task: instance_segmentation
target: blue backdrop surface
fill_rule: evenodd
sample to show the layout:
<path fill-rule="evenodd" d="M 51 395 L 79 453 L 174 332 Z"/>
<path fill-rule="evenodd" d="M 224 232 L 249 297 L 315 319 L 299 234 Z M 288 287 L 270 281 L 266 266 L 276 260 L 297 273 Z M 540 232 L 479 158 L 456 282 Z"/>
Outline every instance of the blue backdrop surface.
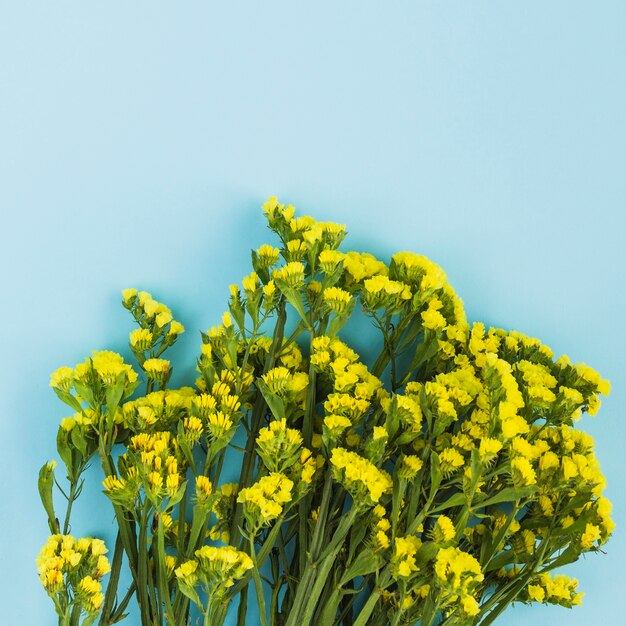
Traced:
<path fill-rule="evenodd" d="M 25 0 L 0 7 L 0 207 L 3 215 L 1 253 L 3 314 L 0 368 L 0 475 L 2 479 L 0 534 L 0 623 L 39 626 L 54 625 L 52 606 L 38 582 L 33 561 L 47 531 L 36 493 L 36 472 L 43 461 L 55 457 L 54 436 L 64 410 L 48 387 L 48 374 L 61 364 L 73 365 L 95 348 L 125 350 L 130 321 L 118 303 L 120 289 L 136 285 L 168 303 L 188 330 L 174 350 L 173 359 L 191 364 L 199 345 L 198 331 L 217 323 L 232 283 L 248 272 L 249 250 L 269 239 L 258 207 L 270 193 L 317 217 L 348 223 L 350 249 L 368 248 L 385 257 L 402 248 L 424 253 L 443 265 L 473 319 L 535 335 L 574 360 L 585 360 L 613 382 L 614 390 L 598 415 L 581 423 L 595 438 L 619 526 L 604 555 L 594 555 L 569 568 L 587 594 L 581 608 L 518 607 L 499 620 L 502 625 L 624 623 L 621 603 L 626 581 L 626 499 L 623 415 L 626 403 L 624 313 L 625 309 L 626 92 L 624 84 L 626 2 L 602 2 L 338 2 L 293 3 L 32 2 Z M 103 495 L 81 499 L 73 532 L 112 536 L 112 520 Z M 193 377 L 193 364 L 177 371 L 178 383 Z M 97 472 L 91 472 L 92 493 L 99 494 Z"/>

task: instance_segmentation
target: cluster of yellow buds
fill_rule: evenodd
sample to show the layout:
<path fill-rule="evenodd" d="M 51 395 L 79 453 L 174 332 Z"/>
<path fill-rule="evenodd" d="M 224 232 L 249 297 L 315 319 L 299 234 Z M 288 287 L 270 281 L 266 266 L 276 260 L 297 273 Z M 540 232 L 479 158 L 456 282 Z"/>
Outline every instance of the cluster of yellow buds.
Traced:
<path fill-rule="evenodd" d="M 420 569 L 416 561 L 416 556 L 418 551 L 422 545 L 422 541 L 416 536 L 409 535 L 405 537 L 396 537 L 393 543 L 393 555 L 391 560 L 392 574 L 395 578 L 400 578 L 405 579 L 409 578 Z"/>
<path fill-rule="evenodd" d="M 102 540 L 91 538 L 76 539 L 69 535 L 51 535 L 41 550 L 37 559 L 37 566 L 41 582 L 49 595 L 55 599 L 55 606 L 64 611 L 71 605 L 78 605 L 88 614 L 98 614 L 104 598 L 102 593 L 100 579 L 111 570 L 109 562 L 105 555 L 107 550 Z"/>
<path fill-rule="evenodd" d="M 186 561 L 174 570 L 179 588 L 202 609 L 203 605 L 196 590 L 198 586 L 212 600 L 218 600 L 224 597 L 230 587 L 232 587 L 235 581 L 243 577 L 247 571 L 253 567 L 253 562 L 249 555 L 230 546 L 217 547 L 205 546 L 194 552 L 195 558 Z"/>
<path fill-rule="evenodd" d="M 309 216 L 294 217 L 295 211 L 293 206 L 280 204 L 275 197 L 270 197 L 263 206 L 270 228 L 278 234 L 287 249 L 290 242 L 295 241 L 304 243 L 312 258 L 316 258 L 322 249 L 335 249 L 341 242 L 346 234 L 345 225 L 329 222 L 319 222 Z"/>
<path fill-rule="evenodd" d="M 294 484 L 288 477 L 281 473 L 272 473 L 261 478 L 250 487 L 241 489 L 238 494 L 237 501 L 244 504 L 244 513 L 251 529 L 256 529 L 273 521 L 283 513 L 285 505 L 292 501 L 292 491 Z"/>
<path fill-rule="evenodd" d="M 150 393 L 135 400 L 126 402 L 121 409 L 125 426 L 135 433 L 162 431 L 175 427 L 188 413 L 196 395 L 194 390 L 188 386 L 175 390 L 163 390 Z"/>
<path fill-rule="evenodd" d="M 234 483 L 224 483 L 214 491 L 215 500 L 212 500 L 211 509 L 218 521 L 210 528 L 208 535 L 212 540 L 221 540 L 227 544 L 229 540 L 229 535 L 230 523 L 236 503 L 238 492 L 238 484 Z"/>
<path fill-rule="evenodd" d="M 548 573 L 541 574 L 530 582 L 526 588 L 526 601 L 533 602 L 556 604 L 569 608 L 581 604 L 584 593 L 577 591 L 578 584 L 577 580 L 564 575 L 557 575 L 553 577 Z"/>
<path fill-rule="evenodd" d="M 219 446 L 224 446 L 230 441 L 241 418 L 242 403 L 241 396 L 235 392 L 233 384 L 219 381 L 214 383 L 210 391 L 202 393 L 194 398 L 190 410 L 191 415 L 199 420 L 202 429 L 211 442 L 219 443 Z"/>
<path fill-rule="evenodd" d="M 336 480 L 341 483 L 352 496 L 357 507 L 370 507 L 378 504 L 382 496 L 391 492 L 392 486 L 392 480 L 387 472 L 378 468 L 368 460 L 343 448 L 333 448 L 330 460 Z"/>
<path fill-rule="evenodd" d="M 124 465 L 128 468 L 128 473 L 125 479 L 106 478 L 104 485 L 106 490 L 112 494 L 122 490 L 128 485 L 129 479 L 133 480 L 137 475 L 141 482 L 149 499 L 156 505 L 164 498 L 168 498 L 175 503 L 183 495 L 185 470 L 177 440 L 169 431 L 152 433 L 143 433 L 133 436 L 130 441 Z"/>
<path fill-rule="evenodd" d="M 437 553 L 434 564 L 435 581 L 441 590 L 443 595 L 453 607 L 448 607 L 448 612 L 458 610 L 467 617 L 472 617 L 478 614 L 479 606 L 474 596 L 477 586 L 483 581 L 484 577 L 480 563 L 470 554 L 454 547 L 440 549 Z"/>
<path fill-rule="evenodd" d="M 267 427 L 260 430 L 256 440 L 259 455 L 267 469 L 271 472 L 283 472 L 292 466 L 300 458 L 300 450 L 302 443 L 302 436 L 298 430 L 287 427 L 287 421 L 284 419 L 272 421 Z"/>
<path fill-rule="evenodd" d="M 405 303 L 410 301 L 412 297 L 411 287 L 401 282 L 390 279 L 387 275 L 377 275 L 364 280 L 361 295 L 365 306 L 371 311 L 375 311 L 383 308 L 392 313 L 396 313 L 400 311 Z"/>
<path fill-rule="evenodd" d="M 367 367 L 358 361 L 358 355 L 344 343 L 337 339 L 326 336 L 320 336 L 313 339 L 311 361 L 315 369 L 332 383 L 332 391 L 328 394 L 324 403 L 325 415 L 323 422 L 322 439 L 329 448 L 338 443 L 345 435 L 347 444 L 356 443 L 361 440 L 356 429 L 363 420 L 371 406 L 372 401 L 382 386 L 381 381 L 369 372 Z"/>
<path fill-rule="evenodd" d="M 131 396 L 137 385 L 137 374 L 130 365 L 125 363 L 123 357 L 115 352 L 107 351 L 94 351 L 91 356 L 74 368 L 62 367 L 53 372 L 50 378 L 50 385 L 63 401 L 76 409 L 81 408 L 82 401 L 86 401 L 93 409 L 106 404 L 106 393 L 108 389 L 119 385 L 121 389 L 121 398 Z"/>
<path fill-rule="evenodd" d="M 163 341 L 171 344 L 176 337 L 184 332 L 184 326 L 173 319 L 172 312 L 165 304 L 158 302 L 147 292 L 143 291 L 139 292 L 133 288 L 122 290 L 123 304 L 134 316 L 141 328 L 151 332 L 151 337 L 145 334 L 136 336 L 146 342 L 146 347 L 135 346 L 142 352 L 155 345 L 156 341 L 161 336 Z M 131 332 L 131 347 L 133 347 L 133 336 Z"/>
<path fill-rule="evenodd" d="M 395 253 L 388 265 L 368 253 L 337 250 L 346 233 L 344 225 L 317 221 L 272 198 L 263 206 L 271 229 L 280 236 L 281 246 L 264 245 L 252 252 L 252 272 L 230 288 L 228 307 L 218 325 L 203 333 L 196 388 L 166 389 L 173 369 L 163 353 L 184 330 L 168 308 L 146 292 L 125 289 L 122 300 L 139 326 L 129 334 L 130 347 L 147 379 L 145 394 L 132 400 L 139 376 L 120 354 L 101 350 L 74 368 L 62 367 L 51 375 L 51 387 L 74 413 L 62 421 L 56 446 L 68 470 L 72 497 L 82 489 L 80 475 L 98 450 L 105 470 L 104 491 L 115 507 L 129 561 L 136 557 L 127 544 L 135 537 L 147 563 L 132 565 L 142 610 L 155 603 L 168 613 L 184 605 L 183 593 L 201 608 L 206 623 L 222 624 L 230 599 L 252 579 L 262 595 L 261 560 L 271 559 L 273 579 L 290 583 L 273 591 L 292 615 L 277 610 L 269 619 L 292 626 L 311 619 L 335 623 L 356 583 L 377 590 L 364 604 L 358 624 L 385 619 L 395 624 L 430 623 L 441 615 L 450 625 L 478 622 L 500 590 L 520 574 L 529 576 L 516 599 L 573 606 L 582 598 L 573 579 L 541 573 L 559 554 L 572 559 L 587 551 L 599 551 L 614 530 L 610 502 L 601 495 L 606 484 L 595 455 L 593 439 L 573 426 L 583 413 L 595 414 L 611 386 L 587 365 L 558 358 L 536 338 L 475 323 L 470 329 L 462 303 L 439 266 L 423 256 L 407 252 Z M 101 541 L 53 535 L 37 561 L 43 585 L 64 611 L 73 602 L 92 617 L 103 602 L 100 580 L 109 568 Z M 337 337 L 358 303 L 381 335 L 380 353 L 369 368 L 354 349 Z M 38 486 L 52 533 L 60 528 L 53 505 L 54 463 L 41 468 Z M 244 453 L 240 482 L 219 484 L 231 454 Z M 285 553 L 299 566 L 293 573 L 285 563 Z M 277 537 L 287 544 L 272 552 L 270 544 Z M 209 540 L 233 544 L 222 547 L 202 545 Z M 272 317 L 277 322 L 273 333 L 264 334 Z M 289 521 L 297 504 L 301 523 Z M 119 457 L 112 444 L 127 448 Z M 250 555 L 240 551 L 248 539 Z M 157 614 L 141 618 L 155 624 Z M 241 425 L 245 440 L 235 437 Z"/>

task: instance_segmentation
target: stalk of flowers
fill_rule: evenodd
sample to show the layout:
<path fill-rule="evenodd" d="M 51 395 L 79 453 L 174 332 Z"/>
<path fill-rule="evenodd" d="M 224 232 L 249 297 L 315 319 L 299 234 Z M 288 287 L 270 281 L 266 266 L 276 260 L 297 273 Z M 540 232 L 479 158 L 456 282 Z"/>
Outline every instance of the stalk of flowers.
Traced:
<path fill-rule="evenodd" d="M 41 582 L 54 604 L 60 626 L 79 625 L 88 626 L 94 623 L 99 615 L 105 597 L 101 592 L 101 578 L 110 571 L 110 564 L 105 555 L 107 551 L 103 541 L 99 539 L 89 538 L 76 539 L 70 535 L 55 534 L 50 536 L 37 557 L 37 566 Z"/>
<path fill-rule="evenodd" d="M 163 353 L 183 330 L 168 308 L 144 292 L 125 290 L 123 300 L 139 327 L 130 334 L 130 347 L 146 380 L 145 394 L 135 395 L 139 378 L 119 354 L 99 352 L 75 369 L 63 368 L 53 375 L 52 388 L 75 413 L 61 423 L 57 443 L 71 486 L 63 527 L 67 533 L 73 502 L 83 489 L 82 474 L 91 457 L 99 458 L 119 528 L 110 581 L 102 600 L 102 625 L 118 622 L 132 597 L 138 601 L 142 625 L 187 624 L 197 610 L 210 626 L 224 624 L 232 600 L 237 602 L 237 626 L 244 626 L 254 584 L 260 625 L 376 626 L 490 624 L 514 601 L 577 605 L 582 597 L 575 580 L 551 572 L 604 545 L 613 531 L 610 502 L 601 494 L 605 486 L 590 436 L 575 427 L 584 413 L 595 414 L 610 387 L 592 368 L 554 356 L 547 346 L 518 332 L 468 324 L 462 304 L 440 267 L 421 255 L 399 251 L 388 264 L 367 253 L 338 250 L 346 235 L 345 226 L 297 215 L 272 197 L 263 208 L 279 245 L 264 244 L 252 253 L 252 272 L 229 290 L 228 308 L 218 325 L 203 333 L 195 388 L 167 389 L 172 369 Z M 349 327 L 357 306 L 378 331 L 380 354 L 368 365 L 340 334 Z M 53 505 L 54 463 L 47 463 L 40 471 L 39 490 L 52 533 L 62 530 Z M 133 583 L 120 604 L 115 603 L 123 552 L 129 562 Z M 237 482 L 223 482 L 222 470 L 240 467 Z"/>

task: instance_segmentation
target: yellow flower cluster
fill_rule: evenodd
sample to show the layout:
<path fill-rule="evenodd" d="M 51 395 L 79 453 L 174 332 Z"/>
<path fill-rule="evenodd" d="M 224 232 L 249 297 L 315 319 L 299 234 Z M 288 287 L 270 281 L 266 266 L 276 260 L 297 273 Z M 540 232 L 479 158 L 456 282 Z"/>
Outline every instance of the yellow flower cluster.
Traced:
<path fill-rule="evenodd" d="M 193 442 L 197 441 L 201 434 L 205 433 L 211 442 L 218 442 L 221 447 L 227 445 L 234 433 L 242 415 L 242 397 L 236 390 L 237 381 L 228 376 L 222 375 L 221 379 L 213 384 L 209 392 L 203 384 L 204 391 L 199 395 L 193 398 L 190 409 L 191 416 L 185 424 L 189 439 Z"/>
<path fill-rule="evenodd" d="M 414 480 L 424 465 L 422 459 L 414 455 L 403 455 L 400 460 L 397 466 L 397 475 L 401 478 L 407 480 Z"/>
<path fill-rule="evenodd" d="M 291 399 L 302 396 L 308 385 L 308 378 L 307 374 L 300 372 L 293 373 L 286 367 L 282 366 L 278 366 L 269 371 L 263 376 L 263 380 L 268 387 L 270 392 L 279 396 Z"/>
<path fill-rule="evenodd" d="M 145 432 L 133 436 L 129 443 L 128 450 L 120 467 L 126 468 L 126 475 L 121 477 L 108 476 L 104 481 L 105 493 L 115 502 L 126 504 L 133 501 L 141 483 L 150 500 L 155 504 L 166 497 L 173 498 L 178 496 L 184 482 L 185 467 L 182 461 L 177 440 L 169 431 L 150 433 Z"/>
<path fill-rule="evenodd" d="M 291 502 L 294 483 L 285 474 L 275 472 L 261 478 L 250 487 L 241 489 L 236 500 L 244 505 L 245 514 L 251 528 L 256 528 L 268 524 L 282 514 L 285 505 Z"/>
<path fill-rule="evenodd" d="M 414 536 L 407 536 L 405 537 L 396 537 L 393 543 L 393 555 L 391 561 L 392 575 L 396 578 L 409 578 L 419 570 L 415 557 L 423 542 L 418 538 Z"/>
<path fill-rule="evenodd" d="M 223 624 L 230 600 L 253 579 L 259 594 L 263 589 L 259 568 L 271 565 L 275 582 L 273 592 L 285 609 L 267 617 L 258 594 L 260 623 L 283 622 L 289 626 L 316 619 L 331 623 L 348 607 L 355 622 L 357 608 L 344 601 L 356 581 L 378 592 L 360 608 L 359 624 L 385 619 L 394 624 L 431 622 L 441 616 L 451 624 L 470 624 L 511 580 L 530 573 L 530 583 L 513 599 L 571 605 L 581 602 L 576 580 L 544 573 L 546 564 L 600 549 L 614 530 L 610 502 L 601 495 L 606 483 L 595 455 L 593 439 L 573 426 L 584 413 L 595 413 L 611 386 L 587 365 L 558 358 L 536 338 L 475 323 L 470 329 L 462 303 L 439 266 L 422 255 L 399 251 L 388 264 L 367 253 L 337 250 L 346 233 L 344 225 L 318 221 L 270 198 L 263 207 L 271 229 L 280 237 L 280 246 L 264 245 L 253 251 L 251 272 L 233 286 L 220 324 L 203 333 L 196 389 L 166 389 L 172 369 L 163 353 L 184 329 L 169 309 L 146 292 L 125 289 L 122 299 L 139 326 L 129 334 L 130 348 L 147 378 L 145 394 L 130 401 L 139 377 L 118 353 L 99 351 L 75 368 L 63 367 L 52 374 L 50 385 L 74 413 L 62 421 L 57 442 L 74 492 L 80 492 L 80 474 L 98 451 L 105 471 L 104 490 L 115 506 L 127 559 L 146 558 L 131 564 L 142 612 L 155 602 L 167 614 L 185 605 L 182 593 L 201 608 L 205 623 Z M 100 580 L 109 563 L 85 541 L 54 535 L 38 561 L 43 584 L 64 609 L 73 601 L 92 613 L 102 604 Z M 376 351 L 371 367 L 338 335 L 351 319 L 357 302 L 381 336 L 367 344 Z M 38 484 L 52 533 L 59 527 L 52 498 L 53 466 L 41 469 Z M 219 484 L 232 456 L 243 453 L 242 472 L 235 483 Z M 208 539 L 233 544 L 222 547 L 203 545 Z M 141 621 L 157 623 L 159 610 Z M 284 555 L 299 566 L 291 571 Z M 118 456 L 113 444 L 126 447 Z"/>
<path fill-rule="evenodd" d="M 126 402 L 122 408 L 122 412 L 125 426 L 136 433 L 167 430 L 177 424 L 185 418 L 189 411 L 196 395 L 194 390 L 188 386 L 175 390 L 163 390 L 150 393 L 133 401 Z"/>
<path fill-rule="evenodd" d="M 462 613 L 470 617 L 477 615 L 479 611 L 479 606 L 474 596 L 477 586 L 485 579 L 479 562 L 470 554 L 454 547 L 440 549 L 435 557 L 434 570 L 436 581 L 448 601 L 460 609 Z"/>
<path fill-rule="evenodd" d="M 327 444 L 334 442 L 347 432 L 349 439 L 357 437 L 355 429 L 365 416 L 371 405 L 371 400 L 382 386 L 380 380 L 369 372 L 366 366 L 358 361 L 358 355 L 344 343 L 337 339 L 326 336 L 320 336 L 313 339 L 311 361 L 316 370 L 329 378 L 332 382 L 332 390 L 324 403 L 325 415 L 323 425 L 323 436 Z"/>
<path fill-rule="evenodd" d="M 333 448 L 330 460 L 334 470 L 335 479 L 340 482 L 353 497 L 357 507 L 368 507 L 376 505 L 383 495 L 391 492 L 392 481 L 387 472 L 378 468 L 369 461 L 355 453 L 342 448 Z"/>
<path fill-rule="evenodd" d="M 151 379 L 158 382 L 164 382 L 170 373 L 170 364 L 169 360 L 158 358 L 149 358 L 143 364 L 146 375 Z"/>
<path fill-rule="evenodd" d="M 425 256 L 409 252 L 397 252 L 392 258 L 391 270 L 398 279 L 420 289 L 421 291 L 436 290 L 443 288 L 447 283 L 446 275 L 442 268 Z"/>
<path fill-rule="evenodd" d="M 147 344 L 148 348 L 154 339 L 159 335 L 164 333 L 170 337 L 174 337 L 184 332 L 184 327 L 178 322 L 173 319 L 172 312 L 166 305 L 155 300 L 150 293 L 143 291 L 139 292 L 135 289 L 126 289 L 122 291 L 123 302 L 124 306 L 132 312 L 136 320 L 143 329 L 149 329 L 152 335 Z M 131 333 L 131 347 L 133 344 L 133 338 Z M 147 349 L 137 346 L 139 350 Z"/>
<path fill-rule="evenodd" d="M 580 604 L 585 593 L 577 592 L 578 582 L 577 580 L 564 575 L 557 575 L 552 577 L 548 572 L 540 575 L 529 584 L 526 589 L 527 599 L 534 602 L 556 604 L 570 608 Z"/>
<path fill-rule="evenodd" d="M 284 419 L 271 421 L 269 426 L 260 430 L 256 442 L 259 455 L 267 469 L 271 472 L 283 472 L 292 466 L 300 457 L 300 448 L 302 444 L 302 437 L 299 431 L 288 427 L 285 417 Z"/>
<path fill-rule="evenodd" d="M 288 263 L 280 269 L 273 272 L 273 280 L 278 284 L 283 284 L 285 287 L 296 290 L 302 287 L 304 283 L 304 265 L 299 261 L 293 261 Z"/>
<path fill-rule="evenodd" d="M 219 599 L 224 597 L 229 588 L 249 570 L 253 567 L 253 562 L 249 555 L 230 546 L 216 547 L 204 546 L 194 553 L 195 558 L 184 562 L 174 570 L 177 581 L 183 592 L 202 606 L 199 598 L 194 588 L 199 586 L 212 599 Z"/>
<path fill-rule="evenodd" d="M 101 385 L 106 387 L 114 385 L 121 378 L 129 386 L 137 381 L 137 374 L 130 365 L 125 363 L 122 355 L 109 351 L 95 351 L 90 358 L 79 364 L 74 369 L 67 367 L 62 367 L 53 372 L 50 379 L 50 386 L 61 390 L 65 392 L 69 392 L 75 380 L 83 385 Z"/>
<path fill-rule="evenodd" d="M 102 540 L 91 538 L 81 538 L 77 540 L 71 535 L 51 535 L 37 557 L 37 566 L 41 582 L 49 595 L 56 598 L 56 602 L 61 606 L 73 602 L 90 614 L 98 614 L 105 595 L 101 593 L 100 579 L 111 570 L 106 555 L 107 550 Z"/>
<path fill-rule="evenodd" d="M 352 297 L 349 292 L 337 287 L 329 287 L 323 291 L 323 298 L 326 305 L 330 311 L 335 313 L 338 315 L 344 315 L 349 309 L 349 307 Z"/>
<path fill-rule="evenodd" d="M 362 293 L 363 301 L 367 308 L 373 311 L 384 308 L 391 311 L 395 312 L 400 310 L 405 302 L 410 301 L 412 297 L 412 293 L 409 286 L 401 282 L 390 279 L 387 275 L 377 275 L 370 278 L 365 279 L 363 283 Z"/>
<path fill-rule="evenodd" d="M 456 530 L 454 524 L 450 518 L 444 515 L 438 516 L 435 524 L 432 530 L 432 538 L 435 543 L 440 544 L 444 544 L 454 539 L 456 535 Z"/>

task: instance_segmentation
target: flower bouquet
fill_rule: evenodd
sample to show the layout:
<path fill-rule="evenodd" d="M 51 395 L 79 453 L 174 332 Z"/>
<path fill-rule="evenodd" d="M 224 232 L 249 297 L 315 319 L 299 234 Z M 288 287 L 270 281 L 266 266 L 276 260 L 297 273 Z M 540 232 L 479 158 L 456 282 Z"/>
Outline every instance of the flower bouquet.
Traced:
<path fill-rule="evenodd" d="M 202 334 L 195 387 L 169 388 L 172 364 L 163 356 L 184 330 L 166 305 L 133 288 L 123 291 L 123 303 L 138 327 L 129 334 L 134 366 L 112 351 L 96 352 L 74 368 L 62 367 L 52 374 L 51 387 L 74 414 L 61 421 L 56 444 L 68 483 L 64 489 L 56 479 L 54 460 L 40 468 L 39 491 L 51 534 L 37 561 L 40 578 L 63 626 L 111 625 L 124 619 L 135 601 L 141 626 L 220 626 L 226 622 L 267 626 L 490 625 L 512 602 L 557 604 L 569 608 L 581 602 L 576 580 L 554 572 L 605 543 L 614 529 L 592 438 L 574 426 L 583 413 L 595 414 L 610 385 L 591 368 L 554 355 L 544 344 L 519 332 L 468 324 L 462 304 L 440 267 L 421 255 L 400 251 L 388 264 L 367 253 L 338 250 L 347 232 L 342 225 L 317 221 L 271 199 L 262 207 L 279 246 L 263 245 L 252 253 L 252 273 L 230 288 L 228 307 L 219 325 Z M 70 536 L 72 505 L 85 489 L 84 471 L 90 463 L 99 463 L 117 532 L 110 562 L 101 539 Z M 358 319 L 372 322 L 371 346 L 378 356 L 367 363 L 344 339 Z M 56 484 L 66 501 L 64 517 L 59 518 L 52 494 Z M 240 467 L 238 481 L 225 483 L 222 473 Z M 120 589 L 122 571 L 130 586 Z"/>

